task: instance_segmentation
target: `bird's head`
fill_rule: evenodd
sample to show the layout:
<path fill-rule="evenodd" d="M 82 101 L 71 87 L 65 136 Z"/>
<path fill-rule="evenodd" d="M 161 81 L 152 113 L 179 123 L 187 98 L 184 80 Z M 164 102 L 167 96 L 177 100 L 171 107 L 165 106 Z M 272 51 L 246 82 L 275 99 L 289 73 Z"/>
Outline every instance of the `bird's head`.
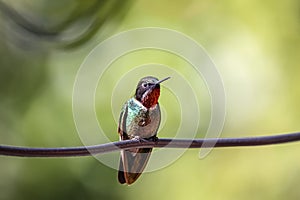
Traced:
<path fill-rule="evenodd" d="M 147 77 L 142 78 L 139 82 L 136 89 L 135 98 L 143 104 L 146 108 L 150 108 L 154 106 L 158 103 L 158 101 L 160 94 L 160 83 L 164 81 L 169 79 L 170 77 L 165 78 L 161 80 L 159 80 L 156 78 L 151 76 L 147 76 Z"/>

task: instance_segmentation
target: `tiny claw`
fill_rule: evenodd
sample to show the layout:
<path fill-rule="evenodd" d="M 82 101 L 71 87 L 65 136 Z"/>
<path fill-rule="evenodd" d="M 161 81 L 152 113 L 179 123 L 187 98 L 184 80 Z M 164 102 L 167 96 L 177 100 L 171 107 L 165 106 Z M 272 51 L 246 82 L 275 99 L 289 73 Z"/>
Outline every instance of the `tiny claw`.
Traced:
<path fill-rule="evenodd" d="M 148 140 L 153 142 L 157 142 L 159 138 L 155 135 L 155 136 L 150 137 Z"/>
<path fill-rule="evenodd" d="M 140 142 L 147 142 L 147 140 L 139 136 L 135 136 L 131 139 L 136 140 Z"/>

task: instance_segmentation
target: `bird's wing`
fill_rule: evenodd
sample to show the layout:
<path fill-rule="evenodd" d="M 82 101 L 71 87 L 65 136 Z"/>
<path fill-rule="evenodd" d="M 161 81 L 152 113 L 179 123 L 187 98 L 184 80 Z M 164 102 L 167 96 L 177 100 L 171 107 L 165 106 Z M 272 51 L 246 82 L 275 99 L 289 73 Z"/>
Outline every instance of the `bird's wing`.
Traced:
<path fill-rule="evenodd" d="M 124 140 L 129 139 L 129 138 L 126 131 L 126 120 L 128 113 L 128 105 L 129 104 L 125 103 L 122 109 L 119 117 L 118 131 L 119 137 L 120 135 L 120 140 Z"/>
<path fill-rule="evenodd" d="M 122 151 L 122 158 L 123 172 L 124 180 L 125 180 L 127 184 L 131 184 L 137 180 L 144 170 L 149 159 L 152 151 L 152 148 L 140 148 L 134 153 L 129 150 L 126 150 Z"/>

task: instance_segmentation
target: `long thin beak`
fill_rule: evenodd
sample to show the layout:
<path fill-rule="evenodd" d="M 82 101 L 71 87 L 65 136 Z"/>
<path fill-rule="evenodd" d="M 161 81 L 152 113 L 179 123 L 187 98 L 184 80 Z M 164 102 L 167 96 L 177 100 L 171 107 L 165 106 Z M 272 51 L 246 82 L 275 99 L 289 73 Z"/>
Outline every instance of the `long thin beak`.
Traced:
<path fill-rule="evenodd" d="M 171 78 L 172 77 L 167 77 L 161 80 L 157 81 L 155 85 L 157 85 Z"/>

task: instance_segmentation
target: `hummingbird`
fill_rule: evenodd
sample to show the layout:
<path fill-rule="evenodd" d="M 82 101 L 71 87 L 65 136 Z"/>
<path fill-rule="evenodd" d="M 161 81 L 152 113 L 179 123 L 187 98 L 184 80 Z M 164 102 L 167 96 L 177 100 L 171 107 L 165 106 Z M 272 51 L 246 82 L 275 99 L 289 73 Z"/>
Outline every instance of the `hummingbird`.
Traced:
<path fill-rule="evenodd" d="M 134 96 L 125 103 L 121 111 L 119 119 L 118 132 L 120 140 L 138 139 L 139 140 L 157 140 L 157 133 L 161 119 L 161 114 L 158 101 L 160 94 L 160 83 L 169 79 L 170 77 L 165 78 L 161 80 L 151 76 L 148 76 L 141 79 L 138 83 Z M 143 172 L 152 152 L 152 148 L 134 148 L 127 150 L 121 150 L 119 169 L 118 174 L 118 179 L 120 183 L 129 185 L 135 182 Z"/>

